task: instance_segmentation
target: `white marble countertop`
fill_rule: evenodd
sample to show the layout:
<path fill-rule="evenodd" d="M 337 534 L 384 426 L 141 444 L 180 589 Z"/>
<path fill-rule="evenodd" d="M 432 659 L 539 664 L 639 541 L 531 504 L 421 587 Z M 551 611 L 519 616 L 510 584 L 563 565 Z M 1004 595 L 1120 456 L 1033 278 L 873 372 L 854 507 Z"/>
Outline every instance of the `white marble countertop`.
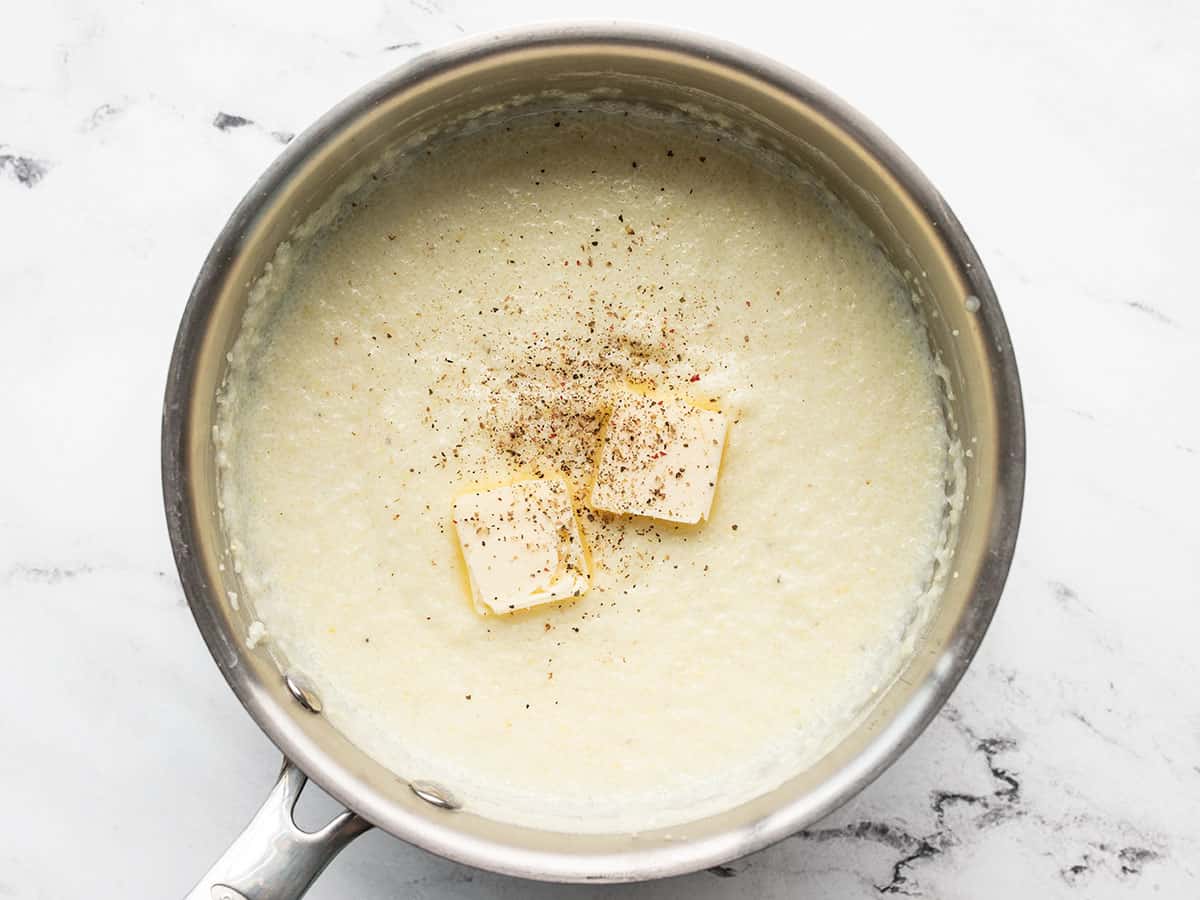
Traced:
<path fill-rule="evenodd" d="M 834 89 L 883 127 L 925 170 L 961 216 L 988 266 L 1007 314 L 1024 379 L 1029 433 L 1028 491 L 1020 546 L 1004 600 L 978 658 L 942 715 L 895 767 L 844 809 L 806 833 L 722 870 L 643 886 L 569 888 L 520 882 L 460 867 L 373 832 L 350 847 L 315 886 L 314 898 L 583 898 L 870 897 L 880 893 L 969 898 L 1200 896 L 1200 529 L 1193 510 L 1200 496 L 1200 313 L 1194 276 L 1200 184 L 1200 21 L 1195 4 L 1034 2 L 805 5 L 624 0 L 597 6 L 535 0 L 473 5 L 453 0 L 169 4 L 62 0 L 7 8 L 0 31 L 0 388 L 7 423 L 0 449 L 0 608 L 4 609 L 0 727 L 0 898 L 180 897 L 243 826 L 273 780 L 279 757 L 228 691 L 197 634 L 174 573 L 160 501 L 158 431 L 165 370 L 179 316 L 200 261 L 235 203 L 287 139 L 356 86 L 424 49 L 471 32 L 541 19 L 602 15 L 683 24 L 771 53 Z M 319 798 L 306 803 L 310 817 L 332 808 Z"/>

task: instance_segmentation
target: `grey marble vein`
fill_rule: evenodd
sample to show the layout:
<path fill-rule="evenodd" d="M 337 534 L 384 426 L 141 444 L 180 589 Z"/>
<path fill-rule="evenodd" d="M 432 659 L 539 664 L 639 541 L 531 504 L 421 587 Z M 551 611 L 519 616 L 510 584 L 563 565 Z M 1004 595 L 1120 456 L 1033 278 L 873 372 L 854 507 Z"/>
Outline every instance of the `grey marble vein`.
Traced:
<path fill-rule="evenodd" d="M 94 109 L 88 117 L 83 126 L 84 131 L 93 131 L 121 115 L 124 110 L 123 106 L 113 103 L 105 103 L 101 104 Z"/>
<path fill-rule="evenodd" d="M 77 578 L 91 573 L 95 569 L 89 564 L 39 565 L 32 565 L 19 563 L 12 566 L 6 574 L 6 581 L 26 581 L 53 585 L 63 581 Z"/>
<path fill-rule="evenodd" d="M 45 176 L 49 170 L 49 165 L 44 161 L 33 157 L 6 153 L 0 153 L 0 172 L 12 177 L 20 184 L 28 188 L 34 188 Z"/>
<path fill-rule="evenodd" d="M 1156 307 L 1144 301 L 1138 300 L 1131 300 L 1124 303 L 1128 307 L 1144 314 L 1158 323 L 1172 327 L 1179 327 L 1179 323 Z"/>
<path fill-rule="evenodd" d="M 223 112 L 218 112 L 212 122 L 213 127 L 222 131 L 227 131 L 233 129 L 241 128 L 255 124 L 254 121 L 248 118 Z"/>
<path fill-rule="evenodd" d="M 212 122 L 213 127 L 221 131 L 229 131 L 248 127 L 252 127 L 269 135 L 279 142 L 285 144 L 294 139 L 294 133 L 286 131 L 269 130 L 262 127 L 254 120 L 238 115 L 218 111 Z"/>

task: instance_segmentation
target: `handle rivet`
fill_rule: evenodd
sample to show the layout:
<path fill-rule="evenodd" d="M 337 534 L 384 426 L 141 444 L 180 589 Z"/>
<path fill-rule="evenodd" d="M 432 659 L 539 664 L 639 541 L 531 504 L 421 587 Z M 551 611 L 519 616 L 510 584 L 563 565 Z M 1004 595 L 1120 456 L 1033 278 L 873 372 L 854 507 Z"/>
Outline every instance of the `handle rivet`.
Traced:
<path fill-rule="evenodd" d="M 438 808 L 448 810 L 455 810 L 460 808 L 461 804 L 449 790 L 442 785 L 429 781 L 416 780 L 409 783 L 410 788 L 417 797 Z"/>
<path fill-rule="evenodd" d="M 320 713 L 323 708 L 321 699 L 306 676 L 296 671 L 290 671 L 284 677 L 286 687 L 297 702 L 306 709 L 314 713 Z"/>

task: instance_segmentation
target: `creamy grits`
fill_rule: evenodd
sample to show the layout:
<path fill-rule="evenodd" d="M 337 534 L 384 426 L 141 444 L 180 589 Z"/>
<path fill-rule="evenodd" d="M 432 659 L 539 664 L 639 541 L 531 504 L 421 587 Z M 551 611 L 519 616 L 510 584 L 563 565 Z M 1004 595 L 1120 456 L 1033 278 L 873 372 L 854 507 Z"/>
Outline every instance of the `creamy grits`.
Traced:
<path fill-rule="evenodd" d="M 334 726 L 400 777 L 443 782 L 474 812 L 509 822 L 579 832 L 645 830 L 716 812 L 768 790 L 810 765 L 844 736 L 898 671 L 939 591 L 934 564 L 945 543 L 952 452 L 933 358 L 909 289 L 864 226 L 812 176 L 707 126 L 613 105 L 601 110 L 530 113 L 434 140 L 372 175 L 324 226 L 284 247 L 256 288 L 222 388 L 216 435 L 225 526 L 242 602 L 258 622 L 253 639 L 310 677 Z M 564 479 L 590 556 L 590 584 L 583 596 L 503 616 L 476 609 L 451 517 L 457 499 L 484 487 L 535 477 Z M 722 413 L 727 436 L 710 510 L 702 497 L 690 524 L 600 512 L 588 495 L 612 392 L 630 384 Z"/>

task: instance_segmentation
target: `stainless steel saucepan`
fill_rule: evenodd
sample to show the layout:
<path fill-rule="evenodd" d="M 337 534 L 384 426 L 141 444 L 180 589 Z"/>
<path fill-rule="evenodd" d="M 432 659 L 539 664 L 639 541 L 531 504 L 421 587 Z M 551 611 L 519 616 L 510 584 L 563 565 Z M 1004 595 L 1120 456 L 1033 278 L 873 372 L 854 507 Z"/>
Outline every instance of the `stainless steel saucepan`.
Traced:
<path fill-rule="evenodd" d="M 434 853 L 495 872 L 552 881 L 632 881 L 680 874 L 720 864 L 762 848 L 820 819 L 869 784 L 917 737 L 950 694 L 976 651 L 1000 597 L 1015 545 L 1023 492 L 1025 436 L 1018 374 L 1001 310 L 982 264 L 955 216 L 914 164 L 872 125 L 825 90 L 785 67 L 737 48 L 673 31 L 625 26 L 562 26 L 478 39 L 421 57 L 350 96 L 290 144 L 239 204 L 205 261 L 182 318 L 166 385 L 162 439 L 164 499 L 177 567 L 196 622 L 218 666 L 241 702 L 286 758 L 280 779 L 255 819 L 188 897 L 275 900 L 299 897 L 340 848 L 372 825 Z M 775 790 L 720 814 L 665 830 L 628 834 L 578 835 L 517 827 L 483 818 L 455 802 L 454 786 L 409 782 L 371 759 L 331 727 L 303 674 L 285 672 L 263 648 L 247 649 L 247 609 L 233 610 L 226 591 L 237 590 L 234 572 L 221 564 L 225 547 L 218 516 L 212 428 L 217 394 L 252 284 L 283 239 L 353 173 L 409 135 L 513 97 L 558 89 L 570 93 L 608 87 L 631 100 L 693 108 L 754 132 L 816 173 L 865 220 L 922 297 L 931 345 L 950 372 L 947 413 L 967 447 L 966 499 L 946 591 L 910 661 L 858 727 L 817 764 Z M 316 834 L 299 831 L 290 813 L 308 775 L 348 810 Z"/>

